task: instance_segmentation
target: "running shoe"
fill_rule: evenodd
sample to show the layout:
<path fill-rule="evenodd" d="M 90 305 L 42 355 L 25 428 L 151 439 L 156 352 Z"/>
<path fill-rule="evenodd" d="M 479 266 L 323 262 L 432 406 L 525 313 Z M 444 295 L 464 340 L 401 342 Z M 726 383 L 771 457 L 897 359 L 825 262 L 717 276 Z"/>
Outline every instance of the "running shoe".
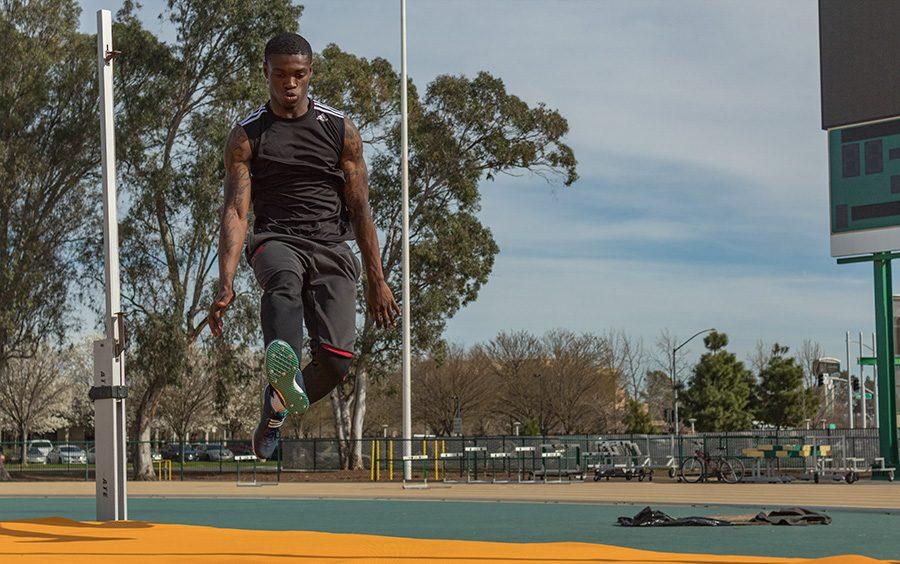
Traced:
<path fill-rule="evenodd" d="M 278 395 L 281 402 L 289 413 L 304 413 L 309 407 L 309 401 L 303 385 L 302 375 L 299 369 L 299 360 L 293 348 L 285 341 L 277 339 L 271 342 L 266 349 L 265 360 L 265 369 L 268 382 Z"/>
<path fill-rule="evenodd" d="M 252 437 L 252 446 L 254 454 L 260 459 L 266 460 L 271 458 L 277 446 L 280 435 L 280 429 L 289 411 L 276 411 L 272 404 L 273 394 L 275 393 L 270 385 L 267 385 L 263 391 L 261 419 Z"/>

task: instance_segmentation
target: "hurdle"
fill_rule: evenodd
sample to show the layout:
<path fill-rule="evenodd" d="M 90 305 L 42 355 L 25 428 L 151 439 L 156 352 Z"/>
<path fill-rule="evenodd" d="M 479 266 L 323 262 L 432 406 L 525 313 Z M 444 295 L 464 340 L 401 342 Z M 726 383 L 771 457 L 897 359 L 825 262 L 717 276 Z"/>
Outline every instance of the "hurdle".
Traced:
<path fill-rule="evenodd" d="M 239 455 L 234 457 L 234 459 L 236 466 L 237 479 L 236 484 L 237 487 L 251 487 L 276 486 L 280 483 L 278 481 L 270 482 L 259 482 L 257 479 L 257 462 L 259 459 L 254 455 Z M 252 481 L 241 481 L 241 462 L 252 462 Z"/>
<path fill-rule="evenodd" d="M 461 452 L 441 452 L 439 458 L 442 467 L 441 474 L 443 482 L 448 483 L 461 483 L 463 474 L 463 466 L 465 458 L 465 453 Z M 459 479 L 448 479 L 447 462 L 449 460 L 456 460 L 457 462 Z"/>
<path fill-rule="evenodd" d="M 484 461 L 485 470 L 487 467 L 487 448 L 482 446 L 468 446 L 464 447 L 466 463 L 466 483 L 487 483 L 487 480 L 479 479 L 478 475 L 479 455 L 480 453 Z M 472 467 L 469 466 L 470 457 L 472 461 Z"/>
<path fill-rule="evenodd" d="M 881 473 L 885 474 L 888 481 L 893 482 L 895 478 L 895 474 L 896 468 L 892 467 L 887 467 L 885 464 L 885 457 L 875 457 L 873 463 L 871 470 L 873 478 L 876 473 Z"/>
<path fill-rule="evenodd" d="M 494 452 L 489 454 L 490 460 L 491 483 L 509 483 L 511 480 L 511 474 L 509 461 L 510 457 L 510 453 L 506 452 Z M 496 461 L 502 461 L 502 466 L 506 473 L 506 479 L 502 480 L 498 480 L 496 476 L 497 474 Z"/>
<path fill-rule="evenodd" d="M 406 476 L 403 477 L 402 485 L 403 489 L 428 489 L 428 480 L 427 463 L 429 459 L 428 455 L 423 454 L 421 455 L 407 455 L 403 456 L 403 460 L 404 464 L 409 463 L 410 467 L 410 477 L 408 480 Z M 422 478 L 422 482 L 416 482 L 412 480 L 413 466 L 416 461 L 421 461 Z"/>
<path fill-rule="evenodd" d="M 535 462 L 536 448 L 533 446 L 516 446 L 514 450 L 517 455 L 517 469 L 518 483 L 535 483 L 536 481 L 534 472 L 535 468 Z M 531 479 L 529 480 L 524 479 L 526 474 L 525 470 L 526 452 L 531 453 Z"/>
<path fill-rule="evenodd" d="M 567 484 L 571 482 L 567 474 L 564 480 L 562 467 L 563 461 L 563 451 L 555 449 L 552 445 L 542 445 L 541 458 L 541 472 L 543 483 L 548 484 Z M 557 464 L 556 473 L 557 478 L 553 480 L 549 479 L 549 460 L 556 460 Z M 544 447 L 549 447 L 553 450 L 544 450 Z"/>
<path fill-rule="evenodd" d="M 433 465 L 434 475 L 433 480 L 438 481 L 440 476 L 439 461 L 439 445 L 436 434 L 413 434 L 413 440 L 421 440 L 421 450 L 420 454 L 429 457 L 433 457 Z M 428 445 L 431 441 L 433 450 L 432 456 L 428 454 Z"/>

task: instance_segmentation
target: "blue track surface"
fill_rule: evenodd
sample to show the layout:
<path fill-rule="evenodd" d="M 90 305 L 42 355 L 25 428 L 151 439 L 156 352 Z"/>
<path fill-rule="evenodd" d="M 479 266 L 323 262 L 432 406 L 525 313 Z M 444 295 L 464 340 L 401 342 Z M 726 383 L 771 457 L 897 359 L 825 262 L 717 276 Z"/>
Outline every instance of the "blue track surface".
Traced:
<path fill-rule="evenodd" d="M 830 511 L 834 522 L 828 526 L 792 527 L 756 526 L 713 528 L 671 528 L 629 529 L 615 526 L 616 516 L 636 514 L 642 506 L 538 503 L 431 501 L 234 499 L 133 498 L 129 502 L 130 517 L 136 520 L 250 529 L 305 530 L 345 533 L 362 533 L 401 537 L 434 538 L 522 542 L 577 541 L 677 552 L 812 557 L 851 553 L 884 559 L 900 559 L 900 512 Z M 94 519 L 94 500 L 87 498 L 0 499 L 0 521 L 53 516 L 84 520 Z M 663 506 L 662 510 L 674 516 L 755 514 L 760 508 L 742 507 L 703 507 Z"/>

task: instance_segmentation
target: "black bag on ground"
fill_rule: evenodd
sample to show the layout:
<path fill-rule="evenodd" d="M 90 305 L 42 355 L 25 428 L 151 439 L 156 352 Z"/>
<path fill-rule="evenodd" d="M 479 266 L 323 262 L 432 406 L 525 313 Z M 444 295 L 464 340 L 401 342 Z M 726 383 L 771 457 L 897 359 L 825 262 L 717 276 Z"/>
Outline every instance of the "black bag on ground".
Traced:
<path fill-rule="evenodd" d="M 626 527 L 658 527 L 681 526 L 731 526 L 730 522 L 712 518 L 694 516 L 681 518 L 674 518 L 661 511 L 651 509 L 650 506 L 646 507 L 633 517 L 618 517 L 618 525 Z"/>
<path fill-rule="evenodd" d="M 774 525 L 802 526 L 807 525 L 826 525 L 831 523 L 831 517 L 824 514 L 798 507 L 796 508 L 780 509 L 772 511 L 767 514 L 762 511 L 751 520 L 753 522 L 762 522 Z"/>
<path fill-rule="evenodd" d="M 801 508 L 780 509 L 769 512 L 761 512 L 748 520 L 749 515 L 724 520 L 719 518 L 695 516 L 679 518 L 674 518 L 661 511 L 655 510 L 648 506 L 643 509 L 633 517 L 620 517 L 616 520 L 621 527 L 662 527 L 685 526 L 721 526 L 744 525 L 786 525 L 793 526 L 816 525 L 826 525 L 831 523 L 831 518 L 827 515 Z"/>

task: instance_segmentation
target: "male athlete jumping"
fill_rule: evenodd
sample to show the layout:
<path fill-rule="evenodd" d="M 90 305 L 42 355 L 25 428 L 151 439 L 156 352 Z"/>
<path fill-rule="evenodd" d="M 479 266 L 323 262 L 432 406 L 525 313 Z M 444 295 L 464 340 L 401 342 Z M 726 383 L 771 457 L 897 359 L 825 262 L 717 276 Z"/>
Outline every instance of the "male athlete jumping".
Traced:
<path fill-rule="evenodd" d="M 332 390 L 348 373 L 354 350 L 356 287 L 362 267 L 346 241 L 356 238 L 366 269 L 366 296 L 369 314 L 381 328 L 395 325 L 400 310 L 384 279 L 376 232 L 368 201 L 368 180 L 359 130 L 338 110 L 307 97 L 312 70 L 312 48 L 302 36 L 284 32 L 272 38 L 266 46 L 263 68 L 271 98 L 232 129 L 225 150 L 224 208 L 222 213 L 219 247 L 219 289 L 209 313 L 209 325 L 215 337 L 222 334 L 224 312 L 234 299 L 233 282 L 246 236 L 245 254 L 262 289 L 261 322 L 266 351 L 265 367 L 268 383 L 262 395 L 262 417 L 253 437 L 253 450 L 258 458 L 269 459 L 276 448 L 279 429 L 288 413 L 301 413 Z M 300 371 L 303 320 L 309 333 L 312 352 L 311 361 Z M 248 212 L 252 201 L 255 219 L 252 232 L 247 236 Z"/>

